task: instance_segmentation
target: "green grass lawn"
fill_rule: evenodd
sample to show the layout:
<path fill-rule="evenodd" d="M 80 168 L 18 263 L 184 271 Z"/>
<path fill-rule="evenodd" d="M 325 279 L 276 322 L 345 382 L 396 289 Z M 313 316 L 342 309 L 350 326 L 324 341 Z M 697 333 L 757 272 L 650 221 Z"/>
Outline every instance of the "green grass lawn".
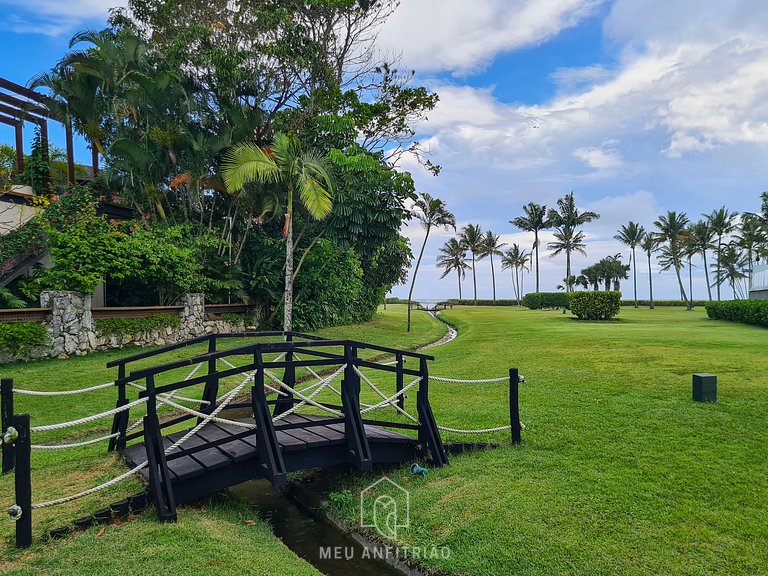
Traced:
<path fill-rule="evenodd" d="M 768 332 L 763 329 L 707 319 L 703 310 L 623 308 L 618 322 L 580 322 L 558 312 L 462 307 L 445 312 L 445 318 L 459 329 L 457 340 L 431 351 L 436 357 L 432 373 L 474 378 L 503 375 L 508 367 L 518 366 L 529 382 L 521 388 L 521 418 L 527 426 L 522 447 L 511 446 L 452 458 L 450 466 L 430 472 L 426 479 L 411 481 L 411 529 L 401 531 L 402 544 L 451 546 L 451 559 L 427 561 L 428 566 L 442 571 L 477 576 L 503 575 L 604 574 L 748 575 L 768 573 L 768 464 L 765 425 L 768 408 Z M 504 385 L 431 384 L 430 395 L 437 423 L 455 427 L 486 428 L 508 421 Z M 691 402 L 691 373 L 710 372 L 719 375 L 719 403 L 705 404 Z M 370 482 L 372 476 L 350 475 L 346 486 L 355 493 Z M 489 435 L 503 442 L 507 434 Z"/>

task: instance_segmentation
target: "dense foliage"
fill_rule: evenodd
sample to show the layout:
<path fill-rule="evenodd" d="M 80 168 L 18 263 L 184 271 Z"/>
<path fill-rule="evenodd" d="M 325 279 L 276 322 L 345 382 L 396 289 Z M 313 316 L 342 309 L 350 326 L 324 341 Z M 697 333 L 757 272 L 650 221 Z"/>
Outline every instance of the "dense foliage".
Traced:
<path fill-rule="evenodd" d="M 150 316 L 131 318 L 112 318 L 94 319 L 97 333 L 102 336 L 119 336 L 141 332 L 163 329 L 168 327 L 177 328 L 180 326 L 180 317 L 175 314 L 159 314 Z"/>
<path fill-rule="evenodd" d="M 609 320 L 619 314 L 621 303 L 621 293 L 617 291 L 586 291 L 582 292 L 573 292 L 568 295 L 569 305 L 572 313 L 578 318 L 584 320 Z"/>
<path fill-rule="evenodd" d="M 0 324 L 0 351 L 6 352 L 16 355 L 25 355 L 31 348 L 48 344 L 50 338 L 48 333 L 43 325 L 32 322 L 11 322 Z"/>
<path fill-rule="evenodd" d="M 569 304 L 567 294 L 563 292 L 539 292 L 537 293 L 530 293 L 523 296 L 522 305 L 530 309 L 546 309 L 567 308 Z"/>
<path fill-rule="evenodd" d="M 637 302 L 638 306 L 644 307 L 653 305 L 662 307 L 667 306 L 686 306 L 685 302 L 681 300 L 655 300 L 652 302 L 649 300 L 638 300 Z M 690 302 L 692 306 L 705 306 L 708 302 L 704 300 L 694 300 Z M 621 300 L 621 306 L 634 306 L 634 300 Z"/>
<path fill-rule="evenodd" d="M 707 314 L 710 319 L 725 320 L 764 327 L 768 327 L 768 300 L 734 300 L 732 301 L 708 302 L 706 305 Z"/>

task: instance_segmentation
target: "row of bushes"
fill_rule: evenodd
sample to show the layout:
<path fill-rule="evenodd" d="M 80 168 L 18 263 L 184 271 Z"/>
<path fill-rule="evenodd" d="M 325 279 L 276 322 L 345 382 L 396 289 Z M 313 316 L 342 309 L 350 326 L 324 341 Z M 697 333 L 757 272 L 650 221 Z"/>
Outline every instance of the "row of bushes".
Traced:
<path fill-rule="evenodd" d="M 168 327 L 177 328 L 180 326 L 180 316 L 173 314 L 158 314 L 150 316 L 131 318 L 111 318 L 97 319 L 94 321 L 97 333 L 102 336 L 120 336 L 128 334 L 134 334 L 138 332 L 164 329 Z"/>
<path fill-rule="evenodd" d="M 479 299 L 476 301 L 472 299 L 449 299 L 445 301 L 450 304 L 457 305 L 471 306 L 475 304 L 479 306 L 517 306 L 519 301 L 512 299 L 498 299 L 494 301 L 487 299 Z"/>
<path fill-rule="evenodd" d="M 568 308 L 569 304 L 568 299 L 568 294 L 564 292 L 539 292 L 526 294 L 523 298 L 523 305 L 530 309 L 549 309 Z"/>
<path fill-rule="evenodd" d="M 31 348 L 48 344 L 50 340 L 49 334 L 43 325 L 33 322 L 10 322 L 0 324 L 0 351 L 17 355 L 23 355 L 30 351 Z"/>
<path fill-rule="evenodd" d="M 768 327 L 768 300 L 733 300 L 729 301 L 708 302 L 705 306 L 709 319 L 726 320 L 757 326 Z"/>
<path fill-rule="evenodd" d="M 587 320 L 608 320 L 616 316 L 620 312 L 621 302 L 621 292 L 615 291 L 584 291 L 582 292 L 573 292 L 568 295 L 569 305 L 572 313 L 580 319 Z"/>
<path fill-rule="evenodd" d="M 653 300 L 653 306 L 658 307 L 674 306 L 679 307 L 683 307 L 686 305 L 684 301 L 680 300 Z M 704 300 L 692 300 L 692 306 L 705 306 L 708 302 Z M 638 300 L 638 305 L 644 307 L 648 307 L 652 304 L 650 300 Z M 634 300 L 621 300 L 621 306 L 634 306 Z"/>

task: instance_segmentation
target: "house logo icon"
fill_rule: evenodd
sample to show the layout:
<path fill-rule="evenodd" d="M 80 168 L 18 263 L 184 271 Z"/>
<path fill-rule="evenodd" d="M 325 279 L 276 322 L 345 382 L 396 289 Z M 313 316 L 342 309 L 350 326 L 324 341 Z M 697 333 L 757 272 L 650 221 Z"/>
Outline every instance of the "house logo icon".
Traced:
<path fill-rule="evenodd" d="M 380 535 L 386 538 L 397 539 L 398 528 L 408 528 L 410 524 L 410 496 L 407 490 L 389 478 L 384 476 L 360 492 L 360 514 L 361 528 L 375 528 Z"/>

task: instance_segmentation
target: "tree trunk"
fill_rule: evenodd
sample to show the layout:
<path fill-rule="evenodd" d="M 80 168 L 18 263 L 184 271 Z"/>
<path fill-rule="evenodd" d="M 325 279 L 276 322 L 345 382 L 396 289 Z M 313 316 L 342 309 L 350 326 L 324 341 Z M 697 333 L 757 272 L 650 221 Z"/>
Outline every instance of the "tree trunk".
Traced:
<path fill-rule="evenodd" d="M 459 299 L 461 302 L 462 296 L 461 277 L 461 269 L 458 269 L 457 272 L 458 285 L 459 295 Z"/>
<path fill-rule="evenodd" d="M 473 278 L 474 300 L 474 304 L 476 307 L 477 303 L 477 286 L 476 281 L 475 258 L 475 254 L 476 253 L 472 252 L 472 264 Z"/>
<path fill-rule="evenodd" d="M 286 248 L 285 279 L 284 304 L 284 316 L 283 331 L 287 332 L 292 330 L 293 287 L 293 228 L 292 213 L 288 212 L 285 217 L 287 221 Z"/>
<path fill-rule="evenodd" d="M 717 288 L 717 300 L 720 301 L 721 299 L 721 259 L 722 239 L 722 235 L 718 235 L 717 265 L 716 273 L 717 272 L 716 278 Z"/>
<path fill-rule="evenodd" d="M 411 301 L 415 283 L 416 278 L 418 271 L 423 255 L 430 231 L 430 227 L 427 227 L 425 236 L 414 271 L 408 296 L 407 313 L 407 332 L 410 332 L 411 326 Z"/>
<path fill-rule="evenodd" d="M 536 292 L 538 293 L 540 290 L 540 285 L 539 262 L 539 247 L 538 234 L 538 230 L 534 230 L 535 238 L 535 242 L 536 274 Z"/>
<path fill-rule="evenodd" d="M 649 291 L 650 309 L 654 309 L 653 295 L 652 280 L 652 267 L 651 254 L 649 251 L 647 254 L 648 259 L 649 277 Z"/>
<path fill-rule="evenodd" d="M 689 255 L 688 259 L 689 275 L 689 296 L 692 304 L 693 298 L 692 277 L 692 259 L 691 261 L 692 256 Z"/>
<path fill-rule="evenodd" d="M 707 285 L 708 297 L 708 301 L 712 301 L 711 285 L 709 280 L 707 260 L 706 255 L 706 250 L 703 250 L 702 252 L 705 274 L 705 280 Z"/>
<path fill-rule="evenodd" d="M 571 272 L 571 264 L 570 251 L 566 251 L 567 263 L 565 283 L 566 291 L 567 293 L 570 292 L 570 287 L 568 279 L 570 278 Z"/>
<path fill-rule="evenodd" d="M 681 265 L 679 261 L 675 260 L 674 265 L 676 272 L 677 277 L 682 299 L 685 302 L 687 310 L 692 310 L 691 305 L 689 300 L 685 293 L 684 286 L 681 275 L 680 271 Z"/>
<path fill-rule="evenodd" d="M 492 259 L 493 254 L 491 252 L 490 257 L 490 263 L 492 274 L 492 285 L 493 303 L 495 306 L 496 302 L 496 298 L 495 277 L 495 272 L 493 264 L 493 257 Z"/>
<path fill-rule="evenodd" d="M 638 309 L 637 290 L 637 267 L 635 247 L 633 245 L 632 250 L 632 259 L 633 273 L 634 295 L 634 307 Z"/>

